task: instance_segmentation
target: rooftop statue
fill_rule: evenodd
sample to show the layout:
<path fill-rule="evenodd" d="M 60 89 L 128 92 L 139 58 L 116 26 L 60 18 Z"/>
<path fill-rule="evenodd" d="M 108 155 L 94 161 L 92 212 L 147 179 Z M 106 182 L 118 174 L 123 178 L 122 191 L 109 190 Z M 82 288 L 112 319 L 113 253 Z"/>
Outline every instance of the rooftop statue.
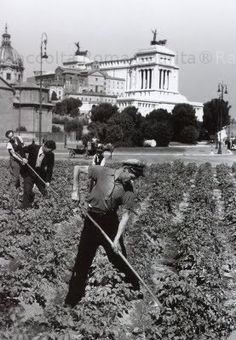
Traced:
<path fill-rule="evenodd" d="M 156 30 L 152 30 L 153 36 L 153 38 L 152 43 L 155 44 L 153 43 L 157 41 L 156 40 L 157 30 L 155 29 Z"/>
<path fill-rule="evenodd" d="M 167 41 L 166 39 L 162 40 L 158 40 L 157 42 L 156 38 L 157 34 L 157 30 L 155 29 L 156 30 L 152 30 L 153 36 L 153 40 L 151 41 L 151 45 L 166 45 Z"/>
<path fill-rule="evenodd" d="M 88 50 L 82 51 L 80 50 L 80 46 L 79 42 L 76 42 L 75 44 L 77 48 L 76 52 L 75 53 L 76 56 L 80 56 L 78 55 L 83 56 L 87 56 Z"/>

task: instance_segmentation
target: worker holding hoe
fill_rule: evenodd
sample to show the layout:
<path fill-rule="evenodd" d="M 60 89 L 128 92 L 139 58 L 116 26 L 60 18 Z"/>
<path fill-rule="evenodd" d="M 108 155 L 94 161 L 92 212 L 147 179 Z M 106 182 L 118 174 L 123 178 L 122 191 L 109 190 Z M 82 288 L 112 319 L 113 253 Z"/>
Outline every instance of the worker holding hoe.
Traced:
<path fill-rule="evenodd" d="M 134 208 L 135 196 L 133 190 L 132 182 L 141 176 L 144 176 L 144 164 L 137 159 L 125 161 L 119 169 L 114 169 L 97 165 L 93 166 L 74 166 L 74 177 L 72 199 L 78 201 L 80 200 L 79 189 L 79 179 L 80 173 L 88 174 L 89 178 L 93 180 L 94 184 L 90 192 L 88 200 L 88 212 L 85 218 L 84 225 L 81 235 L 76 259 L 69 285 L 69 290 L 65 302 L 66 305 L 75 306 L 85 294 L 85 288 L 89 270 L 96 253 L 97 248 L 101 245 L 104 247 L 109 260 L 117 269 L 125 274 L 125 281 L 131 283 L 134 290 L 140 290 L 139 281 L 127 264 L 122 259 L 119 255 L 119 247 L 122 253 L 126 258 L 126 252 L 123 240 L 123 233 L 127 225 L 130 215 Z M 93 221 L 99 225 L 103 231 L 113 242 L 109 243 L 99 230 L 96 227 Z M 120 222 L 117 213 L 119 206 L 123 206 L 124 210 Z"/>

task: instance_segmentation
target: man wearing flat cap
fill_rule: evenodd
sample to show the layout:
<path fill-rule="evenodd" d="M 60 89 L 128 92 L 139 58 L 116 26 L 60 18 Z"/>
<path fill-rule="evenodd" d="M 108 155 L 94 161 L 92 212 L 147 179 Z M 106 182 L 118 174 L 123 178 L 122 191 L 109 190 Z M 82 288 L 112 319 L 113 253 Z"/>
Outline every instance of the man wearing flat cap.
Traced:
<path fill-rule="evenodd" d="M 113 248 L 89 218 L 88 216 L 85 217 L 84 226 L 81 235 L 76 259 L 69 285 L 69 290 L 65 302 L 66 305 L 75 306 L 85 294 L 85 288 L 89 270 L 96 253 L 97 248 L 102 245 L 105 250 L 109 260 L 117 269 L 125 274 L 125 281 L 132 284 L 133 290 L 139 290 L 139 281 L 130 269 L 118 255 L 119 248 L 126 258 L 126 251 L 123 240 L 123 233 L 125 229 L 131 213 L 134 211 L 135 197 L 133 189 L 132 182 L 139 177 L 144 175 L 144 171 L 145 165 L 140 161 L 135 159 L 131 159 L 123 162 L 120 168 L 114 169 L 97 165 L 93 166 L 74 166 L 74 177 L 72 197 L 73 200 L 80 201 L 79 188 L 79 177 L 81 172 L 87 174 L 94 184 L 90 191 L 88 199 L 88 213 L 98 224 L 113 242 Z M 120 206 L 123 206 L 122 216 L 119 222 L 117 211 Z"/>

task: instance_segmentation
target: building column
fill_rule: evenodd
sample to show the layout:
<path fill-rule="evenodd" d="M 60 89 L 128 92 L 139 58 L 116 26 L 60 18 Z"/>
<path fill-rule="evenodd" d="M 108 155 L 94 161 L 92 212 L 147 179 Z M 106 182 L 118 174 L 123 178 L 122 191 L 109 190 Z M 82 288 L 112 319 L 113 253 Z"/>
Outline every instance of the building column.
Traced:
<path fill-rule="evenodd" d="M 145 69 L 145 89 L 149 88 L 148 87 L 148 71 L 149 70 Z"/>
<path fill-rule="evenodd" d="M 132 75 L 132 70 L 129 70 L 129 91 L 131 89 Z"/>
<path fill-rule="evenodd" d="M 169 78 L 170 72 L 168 69 L 167 74 L 167 90 L 169 90 Z"/>
<path fill-rule="evenodd" d="M 152 71 L 154 70 L 150 69 L 149 70 L 149 89 L 153 88 L 152 87 Z"/>
<path fill-rule="evenodd" d="M 166 83 L 166 70 L 163 70 L 163 89 L 165 89 Z"/>
<path fill-rule="evenodd" d="M 160 69 L 159 72 L 159 89 L 162 89 L 162 71 L 164 70 Z"/>

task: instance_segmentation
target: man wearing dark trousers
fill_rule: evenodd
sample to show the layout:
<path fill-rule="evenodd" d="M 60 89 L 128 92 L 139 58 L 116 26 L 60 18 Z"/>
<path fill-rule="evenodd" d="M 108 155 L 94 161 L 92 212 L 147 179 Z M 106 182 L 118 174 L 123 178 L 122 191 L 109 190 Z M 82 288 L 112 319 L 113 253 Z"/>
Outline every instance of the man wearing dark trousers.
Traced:
<path fill-rule="evenodd" d="M 135 198 L 132 185 L 132 181 L 143 175 L 144 164 L 137 160 L 130 160 L 123 163 L 122 167 L 118 169 L 113 169 L 97 165 L 93 166 L 74 166 L 74 178 L 72 199 L 79 201 L 79 177 L 80 173 L 88 174 L 90 179 L 95 183 L 90 193 L 88 201 L 88 213 L 94 219 L 113 242 L 113 246 L 107 241 L 88 216 L 85 217 L 84 226 L 81 235 L 76 259 L 69 285 L 69 290 L 64 304 L 74 307 L 84 295 L 89 270 L 97 250 L 100 245 L 104 247 L 109 260 L 117 269 L 125 274 L 125 281 L 131 283 L 134 290 L 139 290 L 139 281 L 128 266 L 120 257 L 118 254 L 119 247 L 122 253 L 126 258 L 126 252 L 122 235 L 125 229 L 131 213 L 133 212 Z M 117 213 L 119 206 L 123 206 L 124 209 L 120 222 Z"/>
<path fill-rule="evenodd" d="M 33 186 L 36 185 L 43 196 L 47 195 L 46 185 L 48 187 L 52 177 L 55 157 L 53 152 L 56 148 L 55 142 L 51 140 L 47 140 L 42 146 L 36 144 L 32 144 L 23 148 L 24 152 L 28 155 L 28 165 L 33 168 L 36 173 L 43 179 L 46 184 L 42 182 L 34 172 L 25 164 L 23 176 L 24 180 L 24 190 L 22 208 L 25 209 L 31 207 L 34 199 Z"/>
<path fill-rule="evenodd" d="M 20 175 L 22 175 L 22 171 L 24 167 L 24 162 L 25 161 L 21 160 L 25 158 L 25 153 L 23 149 L 24 145 L 23 139 L 19 136 L 15 136 L 13 130 L 8 130 L 5 135 L 7 139 L 8 137 L 7 149 L 10 155 L 10 172 L 12 176 L 12 181 L 15 187 L 19 192 L 20 190 Z"/>

